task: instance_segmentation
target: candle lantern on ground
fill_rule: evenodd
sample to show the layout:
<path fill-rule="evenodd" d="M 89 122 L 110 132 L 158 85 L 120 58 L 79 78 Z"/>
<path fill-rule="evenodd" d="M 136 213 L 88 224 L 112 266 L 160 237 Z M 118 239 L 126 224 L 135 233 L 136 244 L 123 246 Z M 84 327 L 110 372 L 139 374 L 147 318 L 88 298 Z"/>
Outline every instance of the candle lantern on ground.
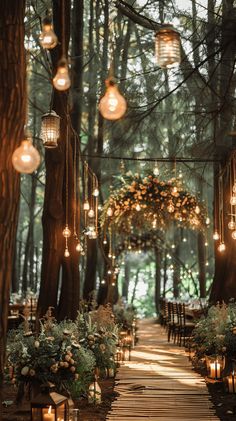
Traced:
<path fill-rule="evenodd" d="M 157 63 L 161 68 L 168 68 L 175 67 L 179 64 L 181 60 L 180 49 L 180 34 L 174 29 L 172 25 L 164 24 L 156 34 L 155 39 L 155 51 L 156 55 Z"/>
<path fill-rule="evenodd" d="M 206 359 L 206 363 L 209 375 L 209 378 L 213 379 L 218 380 L 222 378 L 222 372 L 224 368 L 224 357 L 218 356 L 219 357 L 211 356 L 207 356 Z"/>
<path fill-rule="evenodd" d="M 227 389 L 229 393 L 236 393 L 236 377 L 234 372 L 230 373 L 230 375 L 226 377 L 227 385 Z"/>
<path fill-rule="evenodd" d="M 57 141 L 59 137 L 60 131 L 60 118 L 56 113 L 56 112 L 52 110 L 42 116 L 41 135 L 42 141 L 43 139 L 43 144 L 45 148 L 54 148 L 58 146 Z"/>
<path fill-rule="evenodd" d="M 67 421 L 68 417 L 68 399 L 64 396 L 55 392 L 54 387 L 50 382 L 46 384 L 41 386 L 41 392 L 31 402 L 31 421 Z"/>

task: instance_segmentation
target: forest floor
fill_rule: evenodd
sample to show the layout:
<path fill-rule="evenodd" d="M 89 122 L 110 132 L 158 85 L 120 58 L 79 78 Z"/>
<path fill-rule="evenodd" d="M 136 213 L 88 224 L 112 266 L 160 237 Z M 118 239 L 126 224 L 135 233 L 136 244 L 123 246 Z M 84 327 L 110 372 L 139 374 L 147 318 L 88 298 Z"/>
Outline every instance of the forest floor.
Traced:
<path fill-rule="evenodd" d="M 102 403 L 98 405 L 87 404 L 87 398 L 81 398 L 75 402 L 75 408 L 79 408 L 79 421 L 103 421 L 106 419 L 106 415 L 111 406 L 111 402 L 115 399 L 116 395 L 114 391 L 114 379 L 112 378 L 99 381 L 102 391 Z M 2 412 L 0 419 L 2 421 L 30 421 L 30 400 L 25 400 L 19 405 L 15 404 L 16 393 L 16 389 L 13 385 L 5 384 L 3 392 L 3 408 Z"/>

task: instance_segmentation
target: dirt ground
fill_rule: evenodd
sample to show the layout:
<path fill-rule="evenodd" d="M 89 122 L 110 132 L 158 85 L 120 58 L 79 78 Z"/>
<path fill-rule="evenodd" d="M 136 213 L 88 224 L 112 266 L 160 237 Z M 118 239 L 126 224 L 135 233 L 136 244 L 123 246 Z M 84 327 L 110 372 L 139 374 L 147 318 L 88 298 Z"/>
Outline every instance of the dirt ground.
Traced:
<path fill-rule="evenodd" d="M 114 379 L 109 378 L 104 380 L 99 381 L 102 391 L 102 402 L 100 405 L 96 405 L 88 404 L 86 398 L 82 398 L 75 402 L 75 408 L 79 408 L 79 421 L 103 421 L 106 419 L 106 415 L 111 406 L 111 402 L 115 399 L 116 395 L 114 392 Z M 16 390 L 14 386 L 5 384 L 4 388 L 3 405 L 0 421 L 30 421 L 30 400 L 24 400 L 21 405 L 15 405 Z"/>

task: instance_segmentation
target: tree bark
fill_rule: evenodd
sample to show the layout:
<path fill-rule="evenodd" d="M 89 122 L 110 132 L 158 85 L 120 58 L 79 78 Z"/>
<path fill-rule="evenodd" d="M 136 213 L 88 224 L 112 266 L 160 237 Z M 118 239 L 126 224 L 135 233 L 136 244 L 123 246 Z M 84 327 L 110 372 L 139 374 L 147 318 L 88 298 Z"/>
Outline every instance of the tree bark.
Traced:
<path fill-rule="evenodd" d="M 161 287 L 161 265 L 162 255 L 161 250 L 157 247 L 154 248 L 155 258 L 155 302 L 156 312 L 158 316 L 160 312 L 160 307 Z"/>
<path fill-rule="evenodd" d="M 13 260 L 15 247 L 19 205 L 20 185 L 20 175 L 13 169 L 11 158 L 14 151 L 19 145 L 24 136 L 25 113 L 26 107 L 26 69 L 24 43 L 24 30 L 25 0 L 20 0 L 16 2 L 14 0 L 0 1 L 0 53 L 1 57 L 0 64 L 0 89 L 1 93 L 0 106 L 0 154 L 1 158 L 0 163 L 0 310 L 0 394 L 2 391 L 2 386 L 4 370 L 9 299 L 12 276 Z M 0 396 L 0 406 L 2 402 L 2 396 Z"/>

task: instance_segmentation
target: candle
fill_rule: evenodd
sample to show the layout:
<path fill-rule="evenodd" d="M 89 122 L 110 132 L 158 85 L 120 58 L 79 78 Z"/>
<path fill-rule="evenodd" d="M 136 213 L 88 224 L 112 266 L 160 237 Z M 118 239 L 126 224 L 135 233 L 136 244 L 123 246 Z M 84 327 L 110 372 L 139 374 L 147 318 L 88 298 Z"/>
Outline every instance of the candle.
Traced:
<path fill-rule="evenodd" d="M 229 393 L 235 393 L 235 377 L 233 372 L 231 375 L 227 377 L 228 383 L 228 389 Z"/>
<path fill-rule="evenodd" d="M 48 410 L 48 412 L 43 414 L 43 421 L 55 421 L 54 413 L 51 412 L 51 408 L 52 410 L 51 405 Z"/>
<path fill-rule="evenodd" d="M 217 361 L 216 361 L 210 364 L 210 377 L 215 379 L 219 379 L 221 376 L 221 366 L 219 362 Z"/>

